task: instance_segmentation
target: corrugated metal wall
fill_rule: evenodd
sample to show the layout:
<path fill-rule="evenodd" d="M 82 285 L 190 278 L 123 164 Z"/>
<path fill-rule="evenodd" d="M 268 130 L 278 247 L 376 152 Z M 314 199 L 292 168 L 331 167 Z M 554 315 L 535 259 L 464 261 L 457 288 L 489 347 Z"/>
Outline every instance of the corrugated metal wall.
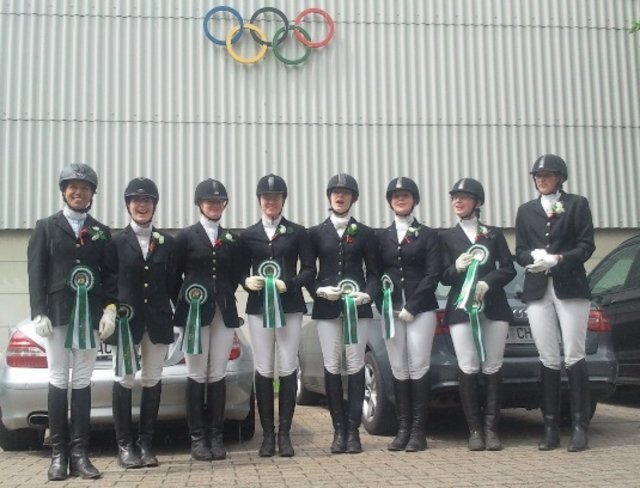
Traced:
<path fill-rule="evenodd" d="M 537 154 L 554 151 L 566 157 L 572 171 L 567 189 L 590 197 L 597 227 L 637 227 L 640 222 L 639 174 L 640 148 L 640 36 L 626 32 L 631 19 L 640 18 L 640 2 L 632 0 L 386 0 L 242 1 L 230 2 L 247 20 L 256 9 L 269 4 L 281 8 L 291 18 L 305 6 L 324 7 L 336 20 L 336 34 L 331 45 L 312 54 L 306 63 L 293 69 L 278 62 L 271 53 L 256 66 L 241 66 L 203 36 L 202 17 L 217 1 L 149 0 L 37 1 L 1 0 L 0 11 L 0 228 L 30 228 L 38 217 L 53 213 L 61 204 L 55 181 L 61 166 L 72 161 L 87 161 L 99 171 L 101 183 L 93 214 L 116 228 L 127 222 L 120 194 L 129 178 L 143 174 L 157 180 L 162 194 L 157 223 L 163 227 L 180 228 L 197 218 L 191 195 L 196 183 L 209 175 L 224 181 L 232 198 L 225 219 L 226 226 L 243 227 L 259 218 L 253 190 L 258 177 L 271 170 L 285 177 L 291 189 L 285 215 L 309 226 L 326 216 L 324 187 L 330 175 L 347 170 L 358 179 L 363 193 L 354 214 L 374 226 L 386 225 L 390 218 L 383 195 L 388 181 L 399 174 L 415 177 L 422 189 L 423 201 L 417 213 L 429 225 L 440 227 L 452 223 L 447 190 L 460 176 L 473 176 L 483 181 L 489 194 L 484 219 L 493 224 L 512 227 L 517 205 L 535 195 L 527 171 Z M 233 22 L 219 18 L 209 23 L 213 33 L 222 35 Z M 323 36 L 324 25 L 314 18 L 304 24 L 315 38 Z M 272 35 L 278 25 L 267 17 L 259 23 Z M 241 53 L 255 49 L 248 35 L 241 42 Z M 284 48 L 287 54 L 298 54 L 296 46 Z"/>

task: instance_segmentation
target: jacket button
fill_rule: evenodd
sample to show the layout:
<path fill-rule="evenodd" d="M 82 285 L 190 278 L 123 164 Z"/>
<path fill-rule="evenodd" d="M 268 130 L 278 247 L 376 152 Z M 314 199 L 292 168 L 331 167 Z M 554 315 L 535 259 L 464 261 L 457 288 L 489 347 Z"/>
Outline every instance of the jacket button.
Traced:
<path fill-rule="evenodd" d="M 399 244 L 397 247 L 397 250 L 400 250 L 401 248 L 401 247 Z"/>
<path fill-rule="evenodd" d="M 545 233 L 545 235 L 547 238 L 550 234 L 549 233 Z"/>
<path fill-rule="evenodd" d="M 398 256 L 397 260 L 398 258 L 398 261 L 401 261 L 402 257 L 401 259 L 401 256 Z"/>
<path fill-rule="evenodd" d="M 145 298 L 144 301 L 144 303 L 148 303 L 148 299 Z"/>
<path fill-rule="evenodd" d="M 338 273 L 338 276 L 341 276 L 342 274 L 342 273 L 340 270 Z"/>
<path fill-rule="evenodd" d="M 148 283 L 144 283 L 144 287 L 146 288 L 150 285 Z"/>
<path fill-rule="evenodd" d="M 81 246 L 79 245 L 81 244 L 77 243 L 75 245 L 76 248 L 79 248 Z"/>
<path fill-rule="evenodd" d="M 80 264 L 81 260 L 80 262 L 80 259 L 77 259 L 75 260 L 76 264 Z"/>
<path fill-rule="evenodd" d="M 547 222 L 546 224 L 549 228 L 551 226 L 551 222 Z"/>
<path fill-rule="evenodd" d="M 149 270 L 149 266 L 147 265 L 145 265 L 144 268 L 145 270 Z"/>
<path fill-rule="evenodd" d="M 405 278 L 403 277 L 401 277 L 400 281 L 403 282 L 405 281 Z"/>

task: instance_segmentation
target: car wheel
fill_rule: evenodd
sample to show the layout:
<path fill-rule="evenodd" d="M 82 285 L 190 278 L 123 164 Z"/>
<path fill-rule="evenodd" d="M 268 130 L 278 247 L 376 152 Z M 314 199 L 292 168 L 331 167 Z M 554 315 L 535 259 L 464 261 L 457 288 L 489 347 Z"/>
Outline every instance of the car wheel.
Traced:
<path fill-rule="evenodd" d="M 17 451 L 38 450 L 43 448 L 44 430 L 36 429 L 17 429 L 13 431 L 7 430 L 3 423 L 0 420 L 0 447 L 5 451 Z"/>
<path fill-rule="evenodd" d="M 317 405 L 320 401 L 323 396 L 315 392 L 309 391 L 304 385 L 302 378 L 302 372 L 300 368 L 298 368 L 297 375 L 297 386 L 296 403 L 299 405 Z"/>
<path fill-rule="evenodd" d="M 385 395 L 386 390 L 383 377 L 380 372 L 376 356 L 370 351 L 365 354 L 365 393 L 363 405 L 363 416 L 362 421 L 365 428 L 368 433 L 374 435 L 393 435 L 397 430 L 397 424 L 395 410 L 389 399 Z"/>
<path fill-rule="evenodd" d="M 240 436 L 242 441 L 246 441 L 250 440 L 254 437 L 255 431 L 255 393 L 253 389 L 250 398 L 250 408 L 249 412 L 247 416 L 244 420 L 240 421 Z"/>

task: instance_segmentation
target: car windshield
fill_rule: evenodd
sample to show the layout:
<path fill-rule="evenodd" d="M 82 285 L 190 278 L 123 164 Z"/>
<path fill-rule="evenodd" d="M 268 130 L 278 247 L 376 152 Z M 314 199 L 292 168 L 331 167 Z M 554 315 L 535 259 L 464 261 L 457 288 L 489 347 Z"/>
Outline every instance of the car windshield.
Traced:
<path fill-rule="evenodd" d="M 604 259 L 594 270 L 589 277 L 589 281 L 590 287 L 594 296 L 619 292 L 625 290 L 636 289 L 640 287 L 640 241 L 636 241 L 619 249 Z"/>

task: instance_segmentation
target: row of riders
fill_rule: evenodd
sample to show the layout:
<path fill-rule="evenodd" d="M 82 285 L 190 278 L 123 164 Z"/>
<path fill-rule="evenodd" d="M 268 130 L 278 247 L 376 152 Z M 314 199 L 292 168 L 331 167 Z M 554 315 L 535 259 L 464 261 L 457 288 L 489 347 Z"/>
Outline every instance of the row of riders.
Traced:
<path fill-rule="evenodd" d="M 259 179 L 256 192 L 261 212 L 260 221 L 237 234 L 222 227 L 221 219 L 229 200 L 225 185 L 214 179 L 203 180 L 195 189 L 194 202 L 200 212 L 199 221 L 171 236 L 151 224 L 160 198 L 156 184 L 148 178 L 133 178 L 123 193 L 130 224 L 112 236 L 109 228 L 88 214 L 99 183 L 95 171 L 86 164 L 71 164 L 63 169 L 58 180 L 64 203 L 62 210 L 37 222 L 27 250 L 31 311 L 37 333 L 45 338 L 49 372 L 48 410 L 52 449 L 49 480 L 65 480 L 68 476 L 101 477 L 88 455 L 91 399 L 90 380 L 97 356 L 97 338 L 114 345 L 113 416 L 120 464 L 124 469 L 159 465 L 151 446 L 160 402 L 162 369 L 175 324 L 185 329 L 182 344 L 187 366 L 187 414 L 193 459 L 206 461 L 224 459 L 223 433 L 226 367 L 236 328 L 241 325 L 234 295 L 239 284 L 248 292 L 246 311 L 255 365 L 255 390 L 263 437 L 260 456 L 294 456 L 290 434 L 295 405 L 298 349 L 305 303 L 301 288 L 306 287 L 314 299 L 312 317 L 316 322 L 324 361 L 326 391 L 334 432 L 331 453 L 361 453 L 359 433 L 364 392 L 364 355 L 373 315 L 372 302 L 379 311 L 393 376 L 398 430 L 388 450 L 422 451 L 427 448 L 426 431 L 430 356 L 437 320 L 435 291 L 439 281 L 451 287 L 445 313 L 459 365 L 459 393 L 470 432 L 469 450 L 501 450 L 498 432 L 502 385 L 501 368 L 511 312 L 503 289 L 516 275 L 510 249 L 501 230 L 479 220 L 485 194 L 482 184 L 471 177 L 458 180 L 450 190 L 451 205 L 459 223 L 439 233 L 417 221 L 413 213 L 421 197 L 417 184 L 407 176 L 392 179 L 385 194 L 394 217 L 390 227 L 376 231 L 355 219 L 351 212 L 361 193 L 354 177 L 343 173 L 331 177 L 326 188 L 330 216 L 309 230 L 283 217 L 288 185 L 273 173 Z M 589 386 L 584 351 L 590 297 L 583 264 L 595 250 L 591 213 L 586 198 L 562 190 L 568 174 L 564 159 L 550 153 L 535 160 L 530 172 L 539 196 L 519 207 L 516 220 L 516 261 L 527 269 L 523 295 L 540 359 L 544 434 L 538 449 L 549 450 L 559 446 L 558 413 L 562 353 L 558 339 L 558 324 L 569 382 L 573 426 L 568 451 L 580 451 L 588 448 Z M 132 428 L 131 395 L 137 370 L 142 384 L 139 428 L 135 439 Z M 274 419 L 274 380 L 279 377 L 278 431 Z M 347 375 L 346 402 L 343 393 L 343 372 Z"/>

